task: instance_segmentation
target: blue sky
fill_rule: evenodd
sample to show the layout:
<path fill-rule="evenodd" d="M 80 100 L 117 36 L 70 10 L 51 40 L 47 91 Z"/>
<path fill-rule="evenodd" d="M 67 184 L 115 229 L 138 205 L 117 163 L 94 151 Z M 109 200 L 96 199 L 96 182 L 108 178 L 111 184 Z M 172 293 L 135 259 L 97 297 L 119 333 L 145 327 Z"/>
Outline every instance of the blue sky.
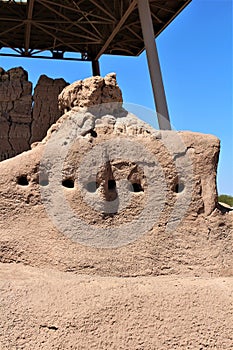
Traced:
<path fill-rule="evenodd" d="M 233 149 L 232 82 L 232 0 L 193 0 L 191 4 L 173 21 L 157 39 L 158 48 L 171 121 L 175 130 L 189 130 L 216 135 L 221 141 L 221 148 L 218 172 L 218 192 L 233 195 Z M 102 75 L 112 72 L 116 72 L 118 82 L 123 92 L 124 102 L 140 105 L 154 111 L 154 105 L 145 53 L 138 57 L 102 56 L 100 63 Z M 45 74 L 51 77 L 62 77 L 69 82 L 85 78 L 92 75 L 90 63 L 84 62 L 42 60 L 21 58 L 0 57 L 0 66 L 7 70 L 12 67 L 21 66 L 29 72 L 29 78 L 35 85 L 40 75 Z M 153 113 L 147 113 L 144 117 L 142 112 L 140 116 L 155 126 L 156 124 L 152 117 Z"/>

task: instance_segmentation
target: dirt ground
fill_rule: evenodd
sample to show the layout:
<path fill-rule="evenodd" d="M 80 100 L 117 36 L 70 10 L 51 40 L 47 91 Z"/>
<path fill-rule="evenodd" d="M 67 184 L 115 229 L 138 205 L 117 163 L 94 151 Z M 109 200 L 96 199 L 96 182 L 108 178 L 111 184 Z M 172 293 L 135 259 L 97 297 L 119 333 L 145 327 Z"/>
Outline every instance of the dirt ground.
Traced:
<path fill-rule="evenodd" d="M 39 349 L 96 349 L 107 350 L 112 349 L 137 350 L 210 349 L 228 350 L 233 349 L 233 277 L 203 278 L 172 276 L 144 277 L 128 278 L 85 276 L 26 266 L 19 264 L 0 264 L 1 321 L 0 336 L 0 350 Z"/>

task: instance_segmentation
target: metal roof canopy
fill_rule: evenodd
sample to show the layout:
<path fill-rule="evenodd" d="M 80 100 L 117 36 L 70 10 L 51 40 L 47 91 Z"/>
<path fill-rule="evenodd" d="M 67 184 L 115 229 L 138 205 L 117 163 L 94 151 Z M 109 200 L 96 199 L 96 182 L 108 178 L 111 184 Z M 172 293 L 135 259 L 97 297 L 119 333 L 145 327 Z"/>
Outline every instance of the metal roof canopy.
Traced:
<path fill-rule="evenodd" d="M 167 119 L 168 123 L 161 122 L 158 114 L 161 129 L 170 129 L 169 118 L 156 46 L 154 40 L 177 15 L 192 1 L 190 0 L 65 0 L 56 1 L 50 0 L 0 0 L 0 48 L 11 48 L 14 53 L 0 53 L 0 55 L 27 57 L 61 59 L 70 59 L 92 61 L 93 75 L 100 75 L 98 60 L 102 54 L 133 56 L 138 56 L 146 48 L 148 62 L 157 111 Z M 64 53 L 81 53 L 81 58 L 65 57 Z M 45 51 L 51 51 L 51 56 L 40 55 Z"/>

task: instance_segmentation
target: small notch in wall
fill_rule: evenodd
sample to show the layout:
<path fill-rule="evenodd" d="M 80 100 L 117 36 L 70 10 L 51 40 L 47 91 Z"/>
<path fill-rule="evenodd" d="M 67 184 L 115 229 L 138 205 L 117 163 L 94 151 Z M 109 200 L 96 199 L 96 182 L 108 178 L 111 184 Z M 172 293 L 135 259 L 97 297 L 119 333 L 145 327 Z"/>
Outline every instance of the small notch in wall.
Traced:
<path fill-rule="evenodd" d="M 182 182 L 180 182 L 176 184 L 175 187 L 175 193 L 178 193 L 176 194 L 183 192 L 184 188 L 184 183 Z"/>
<path fill-rule="evenodd" d="M 29 184 L 28 180 L 26 175 L 21 175 L 17 177 L 17 184 L 21 186 L 28 186 Z"/>
<path fill-rule="evenodd" d="M 91 193 L 97 192 L 96 191 L 98 187 L 99 187 L 97 182 L 95 181 L 90 181 L 92 182 L 88 182 L 85 186 L 86 190 Z"/>
<path fill-rule="evenodd" d="M 140 183 L 134 183 L 132 184 L 134 192 L 144 192 L 144 191 Z"/>
<path fill-rule="evenodd" d="M 144 192 L 144 191 L 140 183 L 132 183 L 130 187 L 131 191 L 136 193 L 143 192 Z"/>
<path fill-rule="evenodd" d="M 81 135 L 84 136 L 85 136 L 89 134 L 94 138 L 98 137 L 97 136 L 97 132 L 93 129 L 89 129 L 91 130 L 86 131 Z"/>
<path fill-rule="evenodd" d="M 91 128 L 90 133 L 93 138 L 96 138 L 97 137 L 97 133 L 93 128 L 92 130 Z"/>
<path fill-rule="evenodd" d="M 39 176 L 39 185 L 45 187 L 46 185 L 47 187 L 49 183 L 48 176 L 46 173 L 41 173 Z"/>
<path fill-rule="evenodd" d="M 113 180 L 108 180 L 108 190 L 112 191 L 116 189 L 116 181 L 112 179 Z"/>
<path fill-rule="evenodd" d="M 41 179 L 39 183 L 41 187 L 42 186 L 44 187 L 47 186 L 48 186 L 49 182 L 48 183 L 48 179 Z"/>
<path fill-rule="evenodd" d="M 74 180 L 71 178 L 66 178 L 68 179 L 63 179 L 62 182 L 62 186 L 68 188 L 74 188 Z"/>

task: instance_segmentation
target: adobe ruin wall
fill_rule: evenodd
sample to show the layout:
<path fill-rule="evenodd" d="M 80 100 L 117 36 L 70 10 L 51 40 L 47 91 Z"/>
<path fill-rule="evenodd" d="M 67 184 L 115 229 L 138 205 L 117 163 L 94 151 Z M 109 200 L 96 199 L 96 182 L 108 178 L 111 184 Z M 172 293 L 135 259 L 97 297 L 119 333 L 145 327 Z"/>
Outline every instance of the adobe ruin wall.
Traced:
<path fill-rule="evenodd" d="M 48 129 L 63 113 L 58 107 L 58 96 L 68 83 L 63 79 L 52 79 L 43 74 L 39 79 L 33 93 L 33 88 L 32 84 L 28 79 L 28 73 L 21 67 L 13 68 L 7 71 L 0 67 L 0 161 L 13 157 L 22 152 L 30 149 L 31 143 L 42 140 L 45 136 Z"/>

